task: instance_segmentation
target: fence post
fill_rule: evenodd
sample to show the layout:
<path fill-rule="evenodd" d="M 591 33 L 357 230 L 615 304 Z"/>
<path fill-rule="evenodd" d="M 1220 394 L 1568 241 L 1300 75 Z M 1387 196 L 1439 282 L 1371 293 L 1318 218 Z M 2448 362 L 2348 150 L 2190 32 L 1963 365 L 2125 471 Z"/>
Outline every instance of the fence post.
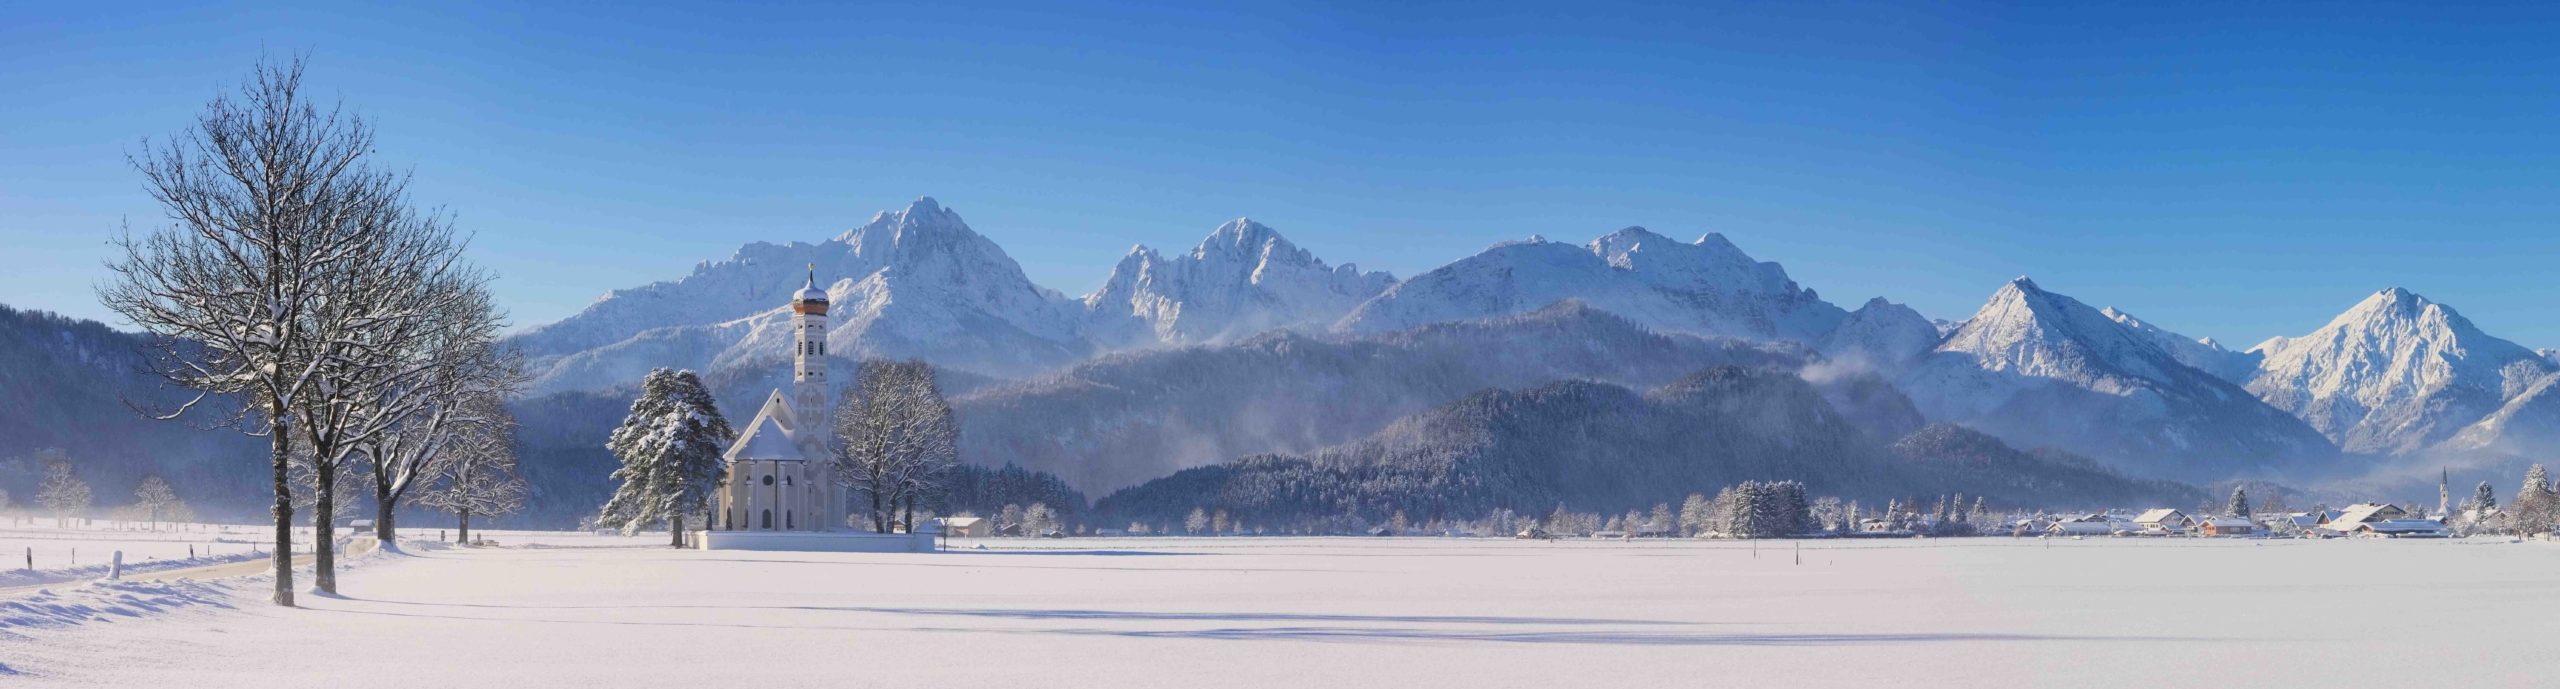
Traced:
<path fill-rule="evenodd" d="M 111 562 L 111 567 L 108 578 L 111 580 L 120 580 L 123 559 L 121 550 L 113 551 Z"/>

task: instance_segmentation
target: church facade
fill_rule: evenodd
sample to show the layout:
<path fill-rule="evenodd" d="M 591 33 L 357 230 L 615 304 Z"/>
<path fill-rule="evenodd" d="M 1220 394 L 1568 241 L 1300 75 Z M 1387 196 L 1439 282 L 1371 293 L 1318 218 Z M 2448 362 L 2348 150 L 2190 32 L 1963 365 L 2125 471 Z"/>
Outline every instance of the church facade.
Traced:
<path fill-rule="evenodd" d="M 829 297 L 815 285 L 813 268 L 807 284 L 791 300 L 794 357 L 790 395 L 779 389 L 770 392 L 741 435 L 724 454 L 727 479 L 718 494 L 715 529 L 723 531 L 831 531 L 846 528 L 848 501 L 845 490 L 836 483 L 830 461 L 835 444 L 825 358 Z"/>

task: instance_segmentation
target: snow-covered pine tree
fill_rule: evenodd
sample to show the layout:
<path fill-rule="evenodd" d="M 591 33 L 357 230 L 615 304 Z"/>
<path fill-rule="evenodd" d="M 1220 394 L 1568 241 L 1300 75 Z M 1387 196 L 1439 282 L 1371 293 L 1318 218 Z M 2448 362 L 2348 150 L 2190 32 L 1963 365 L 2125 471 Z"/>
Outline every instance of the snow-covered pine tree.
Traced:
<path fill-rule="evenodd" d="M 2225 512 L 2229 516 L 2244 518 L 2252 517 L 2251 509 L 2245 487 L 2235 486 Z"/>
<path fill-rule="evenodd" d="M 1186 516 L 1184 524 L 1186 534 L 1195 536 L 1209 527 L 1209 516 L 1204 508 L 1196 507 Z"/>
<path fill-rule="evenodd" d="M 2484 480 L 2477 485 L 2471 502 L 2475 508 L 2484 512 L 2488 510 L 2495 509 L 2497 505 L 2492 484 L 2488 481 Z"/>
<path fill-rule="evenodd" d="M 670 526 L 672 546 L 683 546 L 684 515 L 703 512 L 723 479 L 722 448 L 737 437 L 694 372 L 660 369 L 650 372 L 624 423 L 611 434 L 606 447 L 623 463 L 611 476 L 622 484 L 597 515 L 596 524 L 629 533 L 663 522 Z"/>
<path fill-rule="evenodd" d="M 2546 468 L 2539 463 L 2528 468 L 2525 480 L 2509 507 L 2509 522 L 2520 536 L 2547 536 L 2560 520 L 2560 496 L 2555 496 Z"/>
<path fill-rule="evenodd" d="M 1806 488 L 1802 482 L 1790 480 L 1772 483 L 1766 487 L 1770 495 L 1769 537 L 1782 537 L 1795 535 L 1809 530 L 1811 502 Z"/>

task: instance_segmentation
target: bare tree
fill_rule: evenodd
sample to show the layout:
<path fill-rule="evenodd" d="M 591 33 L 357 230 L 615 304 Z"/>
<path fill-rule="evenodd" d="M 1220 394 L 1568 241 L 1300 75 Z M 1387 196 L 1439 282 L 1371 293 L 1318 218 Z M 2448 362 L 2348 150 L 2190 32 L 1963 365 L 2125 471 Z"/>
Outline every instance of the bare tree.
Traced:
<path fill-rule="evenodd" d="M 893 524 L 912 527 L 915 503 L 941 489 L 957 462 L 957 425 L 948 403 L 942 398 L 930 366 L 920 361 L 874 361 L 865 361 L 858 370 L 856 386 L 836 411 L 837 455 L 833 461 L 837 481 L 870 497 L 869 517 L 876 531 L 891 532 Z"/>
<path fill-rule="evenodd" d="M 519 354 L 494 346 L 499 322 L 485 297 L 454 303 L 446 324 L 435 329 L 422 352 L 436 362 L 416 384 L 420 389 L 408 398 L 420 401 L 405 418 L 364 447 L 377 509 L 376 534 L 383 544 L 396 544 L 396 511 L 414 488 L 447 472 L 447 465 L 459 458 L 453 451 L 469 437 L 487 437 L 493 425 L 512 425 L 503 401 L 520 390 L 525 379 Z"/>
<path fill-rule="evenodd" d="M 312 549 L 317 550 L 319 541 L 327 541 L 336 519 L 354 516 L 360 512 L 365 491 L 359 477 L 352 475 L 328 484 L 328 490 L 323 492 L 319 469 L 308 450 L 296 450 L 289 467 L 289 498 L 294 509 L 314 512 L 312 522 L 317 540 Z M 324 508 L 329 519 L 320 519 Z M 359 465 L 350 465 L 350 471 Z"/>
<path fill-rule="evenodd" d="M 464 428 L 445 451 L 448 460 L 439 463 L 440 474 L 434 484 L 419 496 L 418 503 L 452 512 L 457 516 L 458 543 L 469 543 L 471 518 L 475 515 L 500 516 L 521 509 L 526 495 L 525 483 L 515 470 L 514 437 L 515 421 L 502 410 Z"/>
<path fill-rule="evenodd" d="M 1022 522 L 1023 526 L 1023 535 L 1030 537 L 1042 537 L 1061 528 L 1056 512 L 1044 503 L 1036 503 L 1023 510 Z"/>
<path fill-rule="evenodd" d="M 411 213 L 405 204 L 405 177 L 368 166 L 374 135 L 365 120 L 333 109 L 323 112 L 301 94 L 304 63 L 261 64 L 236 94 L 215 98 L 192 127 L 164 145 L 150 145 L 132 161 L 171 224 L 160 231 L 118 238 L 113 280 L 99 289 L 103 303 L 157 338 L 153 366 L 166 381 L 200 394 L 157 417 L 174 420 L 207 401 L 240 405 L 221 421 L 269 440 L 275 527 L 275 604 L 293 606 L 291 465 L 298 447 L 308 449 L 316 486 L 334 487 L 337 465 L 368 431 L 356 427 L 377 389 L 399 376 L 399 343 L 416 337 L 428 310 L 415 293 L 453 291 L 423 285 L 471 281 L 454 260 L 457 249 L 440 220 Z M 325 591 L 334 586 L 330 545 L 322 542 L 316 584 Z M 333 489 L 315 490 L 323 522 L 334 514 Z"/>
<path fill-rule="evenodd" d="M 37 502 L 53 514 L 57 521 L 57 528 L 65 528 L 69 517 L 89 509 L 93 504 L 93 496 L 90 486 L 75 475 L 74 465 L 57 450 L 52 453 L 53 459 L 47 462 L 37 494 Z"/>
<path fill-rule="evenodd" d="M 135 491 L 136 505 L 142 509 L 155 530 L 163 515 L 181 502 L 171 487 L 161 476 L 154 474 L 145 477 Z"/>

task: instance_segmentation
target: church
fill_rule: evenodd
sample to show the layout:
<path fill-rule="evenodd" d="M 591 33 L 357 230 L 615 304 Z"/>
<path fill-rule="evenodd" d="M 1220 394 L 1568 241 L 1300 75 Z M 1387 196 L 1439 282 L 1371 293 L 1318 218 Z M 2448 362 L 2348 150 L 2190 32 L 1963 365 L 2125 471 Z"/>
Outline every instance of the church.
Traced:
<path fill-rule="evenodd" d="M 835 444 L 831 398 L 826 377 L 826 345 L 829 296 L 815 284 L 813 265 L 806 285 L 792 297 L 790 324 L 794 349 L 791 393 L 787 398 L 780 389 L 770 392 L 744 431 L 725 452 L 726 480 L 718 495 L 715 529 L 721 531 L 831 531 L 846 528 L 848 501 L 845 490 L 835 482 L 830 462 Z"/>

